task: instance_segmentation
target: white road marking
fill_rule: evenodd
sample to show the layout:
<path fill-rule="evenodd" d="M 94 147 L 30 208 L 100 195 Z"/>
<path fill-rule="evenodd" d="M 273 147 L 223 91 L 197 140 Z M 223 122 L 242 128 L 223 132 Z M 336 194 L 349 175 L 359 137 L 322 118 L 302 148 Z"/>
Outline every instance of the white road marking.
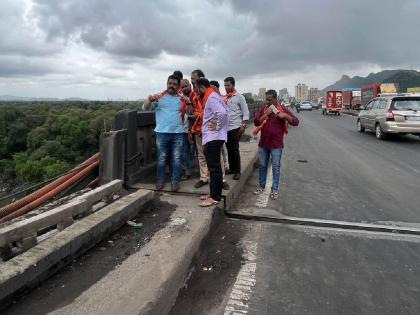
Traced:
<path fill-rule="evenodd" d="M 259 195 L 258 194 L 257 200 L 255 204 L 256 207 L 261 208 L 266 208 L 268 204 L 270 192 L 271 192 L 272 180 L 273 180 L 272 173 L 271 160 L 269 164 L 268 162 L 268 171 L 266 183 L 266 187 L 264 191 L 264 192 Z"/>
<path fill-rule="evenodd" d="M 255 272 L 256 274 L 256 265 L 257 243 L 253 241 L 244 241 L 242 245 L 243 247 L 243 258 L 245 262 L 242 266 L 239 272 L 235 283 L 230 294 L 229 299 L 225 308 L 224 315 L 244 314 L 248 314 L 248 304 L 250 299 L 252 295 L 252 290 L 256 283 Z"/>

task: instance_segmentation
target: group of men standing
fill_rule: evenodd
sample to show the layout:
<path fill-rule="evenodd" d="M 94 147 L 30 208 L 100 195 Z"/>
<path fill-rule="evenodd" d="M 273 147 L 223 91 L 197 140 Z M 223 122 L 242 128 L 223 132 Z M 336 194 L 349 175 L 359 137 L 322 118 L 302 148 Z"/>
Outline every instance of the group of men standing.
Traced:
<path fill-rule="evenodd" d="M 167 167 L 169 160 L 172 168 L 171 191 L 178 191 L 181 179 L 188 179 L 191 174 L 190 165 L 190 159 L 191 145 L 194 144 L 197 151 L 200 174 L 200 179 L 195 185 L 196 189 L 210 183 L 210 194 L 202 197 L 201 206 L 211 206 L 216 204 L 222 199 L 222 189 L 230 189 L 224 179 L 226 171 L 222 155 L 225 144 L 227 151 L 227 158 L 229 162 L 229 172 L 233 174 L 233 180 L 239 180 L 241 175 L 241 165 L 239 147 L 239 141 L 247 126 L 249 119 L 249 111 L 244 96 L 235 91 L 235 79 L 231 76 L 224 80 L 226 95 L 221 95 L 218 81 L 209 81 L 201 70 L 197 69 L 191 73 L 191 84 L 178 70 L 168 77 L 166 90 L 160 94 L 150 95 L 144 103 L 144 108 L 155 110 L 156 115 L 157 171 L 157 190 L 163 189 Z"/>
<path fill-rule="evenodd" d="M 244 96 L 236 91 L 234 77 L 227 77 L 224 81 L 226 95 L 221 95 L 218 81 L 209 81 L 201 70 L 197 69 L 191 73 L 191 84 L 179 70 L 168 77 L 166 90 L 159 94 L 151 95 L 144 101 L 144 109 L 156 110 L 157 176 L 156 190 L 163 190 L 168 163 L 172 166 L 171 190 L 175 192 L 179 190 L 180 179 L 188 179 L 191 174 L 190 157 L 191 149 L 196 148 L 200 172 L 200 179 L 195 185 L 196 189 L 210 183 L 210 194 L 201 197 L 201 206 L 206 207 L 212 206 L 221 201 L 223 189 L 230 189 L 224 179 L 226 172 L 222 155 L 226 147 L 229 170 L 235 180 L 239 180 L 241 175 L 241 163 L 239 147 L 239 141 L 246 128 L 249 121 L 249 110 Z M 280 174 L 280 165 L 281 151 L 283 147 L 283 136 L 287 131 L 287 124 L 296 125 L 300 123 L 295 116 L 277 102 L 275 91 L 269 90 L 266 95 L 267 101 L 255 118 L 254 122 L 261 134 L 259 153 L 260 161 L 260 184 L 255 193 L 264 191 L 269 157 L 273 160 L 273 183 L 271 197 L 277 199 Z M 266 146 L 262 149 L 262 144 Z"/>

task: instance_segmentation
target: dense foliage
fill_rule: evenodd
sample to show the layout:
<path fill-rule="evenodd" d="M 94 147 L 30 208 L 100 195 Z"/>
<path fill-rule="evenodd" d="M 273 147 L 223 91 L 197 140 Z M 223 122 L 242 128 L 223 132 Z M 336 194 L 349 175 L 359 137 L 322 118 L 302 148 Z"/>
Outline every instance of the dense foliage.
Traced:
<path fill-rule="evenodd" d="M 114 118 L 117 111 L 128 108 L 139 109 L 139 103 L 133 102 L 87 102 L 83 101 L 73 102 L 64 101 L 62 102 L 6 102 L 0 103 L 0 181 L 13 187 L 17 183 L 37 182 L 49 179 L 69 170 L 74 165 L 81 162 L 98 151 L 100 132 L 112 130 Z"/>

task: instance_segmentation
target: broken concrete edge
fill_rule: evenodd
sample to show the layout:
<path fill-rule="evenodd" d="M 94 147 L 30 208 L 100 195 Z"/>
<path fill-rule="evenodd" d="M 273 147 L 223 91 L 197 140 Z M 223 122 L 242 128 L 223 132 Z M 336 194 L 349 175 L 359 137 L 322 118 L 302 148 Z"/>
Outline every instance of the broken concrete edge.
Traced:
<path fill-rule="evenodd" d="M 177 299 L 179 292 L 185 285 L 189 278 L 189 276 L 193 271 L 196 262 L 201 254 L 206 241 L 210 237 L 217 226 L 220 218 L 225 215 L 223 211 L 230 208 L 236 200 L 252 172 L 255 164 L 258 158 L 258 152 L 253 152 L 251 157 L 242 170 L 241 179 L 233 185 L 225 199 L 224 210 L 219 206 L 213 208 L 210 222 L 204 222 L 201 233 L 194 240 L 194 244 L 184 254 L 184 259 L 179 259 L 179 264 L 166 279 L 161 279 L 162 284 L 160 285 L 159 293 L 156 293 L 156 297 L 154 301 L 149 301 L 144 307 L 138 310 L 138 314 L 155 314 L 157 315 L 169 313 Z"/>
<path fill-rule="evenodd" d="M 223 210 L 216 206 L 210 210 L 211 215 L 209 220 L 203 224 L 196 238 L 192 241 L 192 245 L 184 251 L 184 259 L 180 259 L 176 267 L 172 269 L 171 274 L 166 279 L 162 279 L 162 283 L 157 291 L 154 299 L 144 304 L 142 308 L 138 310 L 138 314 L 151 314 L 155 315 L 168 314 L 172 308 L 176 301 L 180 291 L 185 285 L 194 271 L 194 267 L 199 259 L 209 238 L 214 232 L 223 216 Z"/>
<path fill-rule="evenodd" d="M 119 228 L 128 220 L 138 214 L 140 207 L 146 207 L 156 199 L 154 191 L 139 190 L 120 199 L 87 217 L 75 223 L 64 230 L 18 256 L 0 265 L 0 309 L 6 307 L 11 298 L 17 294 L 27 289 L 33 288 L 42 281 L 58 271 L 68 263 L 78 256 L 94 246 L 107 236 Z"/>
<path fill-rule="evenodd" d="M 195 265 L 198 260 L 207 241 L 217 227 L 219 222 L 224 216 L 223 204 L 212 208 L 204 209 L 197 207 L 188 212 L 187 205 L 175 200 L 183 196 L 163 193 L 161 199 L 164 200 L 166 195 L 177 208 L 171 215 L 172 222 L 178 218 L 187 218 L 186 229 L 179 234 L 170 223 L 154 234 L 150 241 L 136 253 L 126 259 L 123 263 L 76 298 L 73 303 L 55 310 L 52 314 L 76 314 L 80 313 L 101 314 L 113 314 L 117 313 L 130 314 L 165 314 L 169 313 L 182 289 L 194 271 Z M 241 180 L 235 181 L 230 193 L 227 198 L 227 204 L 231 205 L 245 184 L 252 171 L 257 155 L 254 144 L 244 145 L 244 152 L 250 152 L 243 160 L 243 170 Z M 117 291 L 111 290 L 114 286 L 119 287 Z"/>

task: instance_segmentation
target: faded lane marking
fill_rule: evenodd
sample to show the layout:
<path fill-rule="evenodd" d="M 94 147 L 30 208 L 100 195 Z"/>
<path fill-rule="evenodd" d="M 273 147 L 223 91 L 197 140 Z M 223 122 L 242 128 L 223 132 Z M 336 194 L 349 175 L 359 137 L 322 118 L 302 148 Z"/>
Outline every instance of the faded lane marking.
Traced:
<path fill-rule="evenodd" d="M 229 299 L 225 308 L 224 315 L 248 314 L 248 304 L 250 299 L 252 295 L 252 290 L 256 283 L 256 263 L 257 247 L 257 243 L 253 241 L 245 241 L 242 243 L 243 251 L 243 258 L 245 262 L 242 266 L 239 272 L 235 283 L 230 294 Z"/>

